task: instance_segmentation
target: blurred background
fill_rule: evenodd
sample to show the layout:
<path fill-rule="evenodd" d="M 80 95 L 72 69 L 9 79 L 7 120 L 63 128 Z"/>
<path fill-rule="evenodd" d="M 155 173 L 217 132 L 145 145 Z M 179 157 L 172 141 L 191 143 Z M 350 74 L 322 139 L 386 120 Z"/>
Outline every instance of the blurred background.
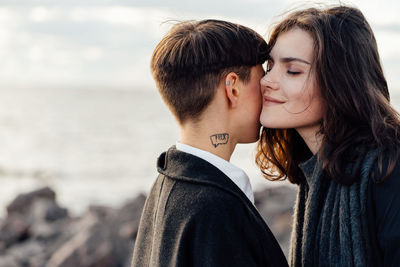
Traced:
<path fill-rule="evenodd" d="M 58 0 L 2 0 L 0 6 L 0 217 L 5 215 L 5 207 L 17 194 L 48 185 L 57 192 L 58 201 L 73 213 L 79 215 L 91 204 L 117 206 L 141 192 L 148 192 L 156 176 L 155 162 L 159 154 L 177 141 L 178 132 L 175 122 L 158 95 L 149 70 L 149 61 L 154 47 L 175 20 L 215 18 L 240 23 L 252 28 L 267 37 L 269 26 L 280 18 L 280 14 L 308 1 L 268 0 L 195 1 L 119 0 Z M 393 104 L 397 109 L 400 103 L 400 6 L 398 1 L 353 0 L 345 2 L 359 7 L 371 24 L 376 36 L 385 73 L 388 80 Z M 275 185 L 263 179 L 254 163 L 254 145 L 239 145 L 231 161 L 248 172 L 254 189 Z"/>

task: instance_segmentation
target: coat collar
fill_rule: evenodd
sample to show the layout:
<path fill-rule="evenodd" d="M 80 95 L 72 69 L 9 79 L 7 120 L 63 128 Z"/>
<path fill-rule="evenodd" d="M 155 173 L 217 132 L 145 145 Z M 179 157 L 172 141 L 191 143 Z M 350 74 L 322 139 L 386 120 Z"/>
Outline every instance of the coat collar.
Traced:
<path fill-rule="evenodd" d="M 228 192 L 253 205 L 247 197 L 242 191 L 232 180 L 216 167 L 208 162 L 196 156 L 177 150 L 175 146 L 173 146 L 166 152 L 162 153 L 158 159 L 157 166 L 158 172 L 173 179 L 188 182 L 209 185 L 220 188 L 220 189 Z"/>

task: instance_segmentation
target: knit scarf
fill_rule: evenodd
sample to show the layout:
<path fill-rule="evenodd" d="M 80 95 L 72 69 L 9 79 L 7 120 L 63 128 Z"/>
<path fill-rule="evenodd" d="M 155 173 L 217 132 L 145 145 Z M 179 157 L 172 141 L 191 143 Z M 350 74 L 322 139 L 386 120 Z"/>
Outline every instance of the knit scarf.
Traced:
<path fill-rule="evenodd" d="M 290 258 L 290 266 L 360 266 L 364 267 L 369 265 L 369 242 L 366 207 L 367 203 L 367 189 L 369 178 L 375 164 L 379 151 L 370 151 L 346 169 L 352 171 L 359 167 L 361 179 L 349 186 L 339 184 L 331 179 L 323 178 L 321 174 L 321 163 L 316 155 L 299 166 L 302 170 L 306 179 L 299 187 L 295 208 L 294 221 L 292 232 Z"/>

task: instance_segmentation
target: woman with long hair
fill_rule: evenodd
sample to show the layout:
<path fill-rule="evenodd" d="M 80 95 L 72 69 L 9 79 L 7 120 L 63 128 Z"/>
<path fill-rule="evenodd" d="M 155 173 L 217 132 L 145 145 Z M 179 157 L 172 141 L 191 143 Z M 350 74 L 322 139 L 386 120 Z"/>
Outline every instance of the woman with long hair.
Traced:
<path fill-rule="evenodd" d="M 264 99 L 260 121 L 263 127 L 256 160 L 265 177 L 270 180 L 286 179 L 299 186 L 294 218 L 290 256 L 291 266 L 400 266 L 400 166 L 399 162 L 400 134 L 400 124 L 399 115 L 390 104 L 388 86 L 381 66 L 375 37 L 363 14 L 356 8 L 344 6 L 313 8 L 292 12 L 273 28 L 269 42 L 271 49 L 265 76 L 260 80 Z"/>

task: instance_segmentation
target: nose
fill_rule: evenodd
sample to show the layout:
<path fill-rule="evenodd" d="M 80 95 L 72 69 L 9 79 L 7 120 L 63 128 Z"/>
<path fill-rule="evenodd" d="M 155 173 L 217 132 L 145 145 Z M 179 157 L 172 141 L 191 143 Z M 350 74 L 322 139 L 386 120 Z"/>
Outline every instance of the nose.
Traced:
<path fill-rule="evenodd" d="M 265 92 L 265 90 L 278 90 L 279 88 L 279 82 L 274 79 L 270 72 L 269 72 L 265 74 L 260 81 L 261 86 L 262 90 L 262 92 Z"/>

